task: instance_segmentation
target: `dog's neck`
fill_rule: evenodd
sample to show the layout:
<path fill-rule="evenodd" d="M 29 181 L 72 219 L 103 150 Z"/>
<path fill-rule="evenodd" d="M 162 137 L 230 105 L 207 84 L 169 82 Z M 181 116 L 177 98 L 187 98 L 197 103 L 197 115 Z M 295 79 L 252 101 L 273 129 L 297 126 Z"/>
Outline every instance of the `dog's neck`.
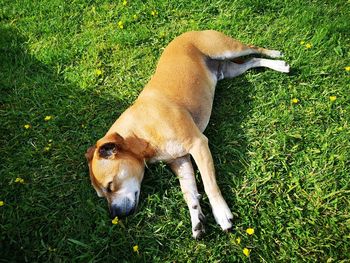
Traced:
<path fill-rule="evenodd" d="M 146 161 L 153 157 L 154 156 L 156 152 L 154 148 L 150 145 L 150 143 L 143 139 L 139 138 L 138 137 L 134 135 L 135 136 L 130 136 L 125 138 L 124 141 L 127 149 L 140 159 L 142 159 Z"/>

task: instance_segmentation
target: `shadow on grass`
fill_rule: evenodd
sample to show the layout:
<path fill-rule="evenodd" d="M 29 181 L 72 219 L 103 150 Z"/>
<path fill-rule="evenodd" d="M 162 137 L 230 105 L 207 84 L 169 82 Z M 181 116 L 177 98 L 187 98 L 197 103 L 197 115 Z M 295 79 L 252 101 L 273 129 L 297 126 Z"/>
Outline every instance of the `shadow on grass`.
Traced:
<path fill-rule="evenodd" d="M 58 74 L 55 66 L 45 65 L 27 52 L 27 39 L 16 29 L 3 25 L 0 29 L 0 115 L 1 119 L 0 134 L 0 185 L 1 193 L 0 200 L 5 203 L 0 209 L 0 249 L 2 262 L 44 261 L 63 260 L 75 255 L 81 259 L 87 258 L 92 259 L 100 247 L 94 244 L 100 232 L 110 232 L 110 227 L 100 222 L 109 222 L 106 203 L 98 198 L 90 185 L 84 154 L 88 146 L 102 136 L 118 114 L 126 107 L 125 103 L 99 91 L 99 84 L 86 90 L 80 89 L 64 78 L 63 74 Z M 79 239 L 92 242 L 84 247 L 80 243 L 68 242 L 69 237 L 73 240 Z M 16 178 L 24 178 L 24 184 L 16 182 Z M 50 120 L 45 120 L 45 116 L 51 116 Z"/>

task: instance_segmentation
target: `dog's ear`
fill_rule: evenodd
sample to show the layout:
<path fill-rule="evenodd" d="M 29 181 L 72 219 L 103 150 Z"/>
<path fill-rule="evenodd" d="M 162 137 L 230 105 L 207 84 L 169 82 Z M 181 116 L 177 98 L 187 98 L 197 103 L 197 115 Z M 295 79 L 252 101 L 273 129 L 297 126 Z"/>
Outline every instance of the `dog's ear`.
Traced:
<path fill-rule="evenodd" d="M 92 160 L 94 153 L 94 152 L 96 148 L 95 146 L 92 146 L 88 148 L 86 154 L 85 152 L 85 156 L 88 162 L 90 162 Z"/>
<path fill-rule="evenodd" d="M 113 155 L 118 152 L 118 148 L 117 144 L 116 144 L 112 142 L 108 142 L 100 146 L 98 150 L 99 157 L 107 159 Z"/>
<path fill-rule="evenodd" d="M 120 151 L 123 149 L 124 143 L 124 139 L 118 134 L 116 133 L 105 136 L 97 142 L 98 152 L 99 157 L 106 159 L 113 157 Z"/>

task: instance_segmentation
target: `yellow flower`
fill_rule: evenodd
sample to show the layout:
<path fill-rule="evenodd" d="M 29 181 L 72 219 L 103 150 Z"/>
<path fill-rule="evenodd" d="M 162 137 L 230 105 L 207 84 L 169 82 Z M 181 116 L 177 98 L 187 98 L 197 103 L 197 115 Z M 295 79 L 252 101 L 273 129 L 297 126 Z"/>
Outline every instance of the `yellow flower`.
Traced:
<path fill-rule="evenodd" d="M 52 118 L 53 117 L 49 115 L 45 117 L 44 120 L 47 121 L 51 120 Z"/>
<path fill-rule="evenodd" d="M 299 103 L 299 99 L 295 98 L 294 98 L 290 101 L 294 104 L 298 104 Z"/>
<path fill-rule="evenodd" d="M 312 46 L 312 44 L 308 43 L 304 46 L 308 49 L 310 49 Z"/>
<path fill-rule="evenodd" d="M 121 21 L 118 22 L 118 27 L 121 29 L 125 28 L 124 27 L 124 23 Z"/>
<path fill-rule="evenodd" d="M 248 235 L 253 235 L 254 233 L 254 229 L 252 228 L 248 228 L 247 227 L 246 232 Z"/>
<path fill-rule="evenodd" d="M 0 201 L 0 207 L 5 205 L 5 202 L 4 201 Z"/>
<path fill-rule="evenodd" d="M 332 103 L 333 102 L 338 98 L 335 96 L 330 96 L 329 99 Z"/>
<path fill-rule="evenodd" d="M 123 2 L 124 7 L 125 6 L 126 6 L 128 2 L 125 0 Z"/>
<path fill-rule="evenodd" d="M 15 180 L 15 183 L 19 183 L 24 184 L 24 179 L 23 179 L 19 177 L 18 176 Z"/>
<path fill-rule="evenodd" d="M 117 216 L 112 220 L 112 224 L 116 225 L 117 223 L 118 225 L 119 220 Z"/>
<path fill-rule="evenodd" d="M 156 10 L 152 10 L 151 13 L 152 16 L 157 16 L 158 15 L 158 11 Z"/>
<path fill-rule="evenodd" d="M 31 128 L 31 125 L 30 124 L 26 124 L 25 123 L 24 128 L 27 129 Z"/>
<path fill-rule="evenodd" d="M 241 243 L 241 238 L 239 237 L 237 238 L 235 239 L 237 240 L 235 240 L 238 245 Z"/>
<path fill-rule="evenodd" d="M 98 76 L 102 75 L 102 70 L 98 69 L 96 69 L 95 72 L 96 75 Z"/>
<path fill-rule="evenodd" d="M 46 152 L 50 151 L 51 147 L 51 144 L 50 144 L 44 148 L 45 153 Z"/>
<path fill-rule="evenodd" d="M 350 66 L 346 66 L 345 69 L 346 71 L 350 71 Z"/>
<path fill-rule="evenodd" d="M 300 45 L 304 45 L 305 43 L 305 41 L 300 41 Z"/>
<path fill-rule="evenodd" d="M 248 257 L 250 254 L 250 249 L 246 248 L 243 249 L 243 254 Z"/>
<path fill-rule="evenodd" d="M 139 248 L 138 245 L 134 245 L 136 246 L 133 246 L 133 251 L 135 252 L 139 252 Z"/>

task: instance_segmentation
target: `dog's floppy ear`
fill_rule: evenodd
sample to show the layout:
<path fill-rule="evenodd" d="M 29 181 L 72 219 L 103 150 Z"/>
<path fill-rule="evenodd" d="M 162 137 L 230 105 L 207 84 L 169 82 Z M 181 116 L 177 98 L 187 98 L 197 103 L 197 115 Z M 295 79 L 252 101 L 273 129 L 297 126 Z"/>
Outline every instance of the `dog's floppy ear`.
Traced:
<path fill-rule="evenodd" d="M 107 159 L 112 157 L 116 154 L 121 150 L 122 150 L 124 143 L 124 139 L 118 134 L 116 133 L 105 136 L 97 142 L 98 153 L 99 157 Z"/>
<path fill-rule="evenodd" d="M 85 152 L 85 156 L 88 162 L 90 162 L 92 160 L 94 153 L 94 152 L 96 148 L 95 146 L 92 146 L 88 148 L 86 154 Z"/>
<path fill-rule="evenodd" d="M 98 150 L 99 157 L 104 158 L 106 158 L 105 159 L 110 157 L 116 153 L 117 153 L 118 149 L 118 145 L 112 142 L 108 142 L 100 146 Z"/>

